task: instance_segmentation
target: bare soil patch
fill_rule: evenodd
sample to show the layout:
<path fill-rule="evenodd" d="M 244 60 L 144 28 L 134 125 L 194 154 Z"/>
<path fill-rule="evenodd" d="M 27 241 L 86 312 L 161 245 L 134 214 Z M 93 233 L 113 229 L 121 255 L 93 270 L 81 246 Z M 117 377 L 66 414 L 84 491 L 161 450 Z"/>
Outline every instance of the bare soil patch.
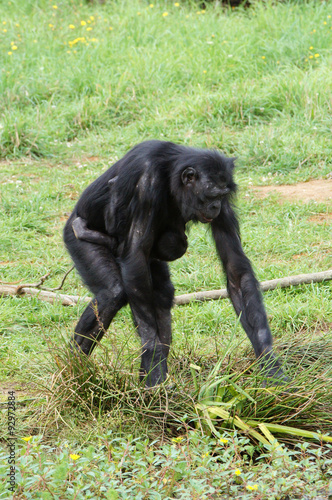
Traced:
<path fill-rule="evenodd" d="M 313 215 L 309 218 L 310 222 L 313 222 L 319 224 L 328 224 L 332 222 L 332 213 L 321 213 Z"/>
<path fill-rule="evenodd" d="M 312 201 L 323 202 L 328 200 L 332 200 L 332 180 L 321 179 L 319 180 L 312 180 L 307 182 L 303 182 L 292 185 L 259 186 L 252 188 L 253 192 L 260 198 L 265 198 L 272 194 L 277 194 L 281 200 L 293 201 L 301 201 L 305 202 Z"/>

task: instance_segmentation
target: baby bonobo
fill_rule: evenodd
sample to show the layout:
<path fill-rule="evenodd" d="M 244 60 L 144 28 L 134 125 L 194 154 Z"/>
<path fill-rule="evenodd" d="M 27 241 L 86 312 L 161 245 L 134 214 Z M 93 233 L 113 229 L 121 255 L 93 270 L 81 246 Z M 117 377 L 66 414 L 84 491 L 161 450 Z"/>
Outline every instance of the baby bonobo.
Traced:
<path fill-rule="evenodd" d="M 272 338 L 258 283 L 255 277 L 250 263 L 241 246 L 238 222 L 230 202 L 237 189 L 233 179 L 234 161 L 215 151 L 201 150 L 161 141 L 148 141 L 137 145 L 86 188 L 79 200 L 64 229 L 64 238 L 67 248 L 82 279 L 94 295 L 92 302 L 88 305 L 77 324 L 72 342 L 74 347 L 89 355 L 100 340 L 117 312 L 129 302 L 142 344 L 141 377 L 149 388 L 162 382 L 167 378 L 167 359 L 171 342 L 171 310 L 174 294 L 167 263 L 181 257 L 187 250 L 186 224 L 191 221 L 210 224 L 217 251 L 226 274 L 229 295 L 235 310 L 261 364 L 264 376 L 272 378 L 271 384 L 280 384 L 287 380 L 272 350 Z"/>

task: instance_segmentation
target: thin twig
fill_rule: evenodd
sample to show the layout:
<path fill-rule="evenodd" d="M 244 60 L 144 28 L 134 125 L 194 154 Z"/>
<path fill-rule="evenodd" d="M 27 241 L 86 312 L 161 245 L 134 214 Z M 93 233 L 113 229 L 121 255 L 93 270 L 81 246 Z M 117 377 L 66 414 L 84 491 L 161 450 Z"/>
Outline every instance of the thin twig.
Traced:
<path fill-rule="evenodd" d="M 23 294 L 22 289 L 25 288 L 39 288 L 46 280 L 50 275 L 50 272 L 40 278 L 40 280 L 38 283 L 30 284 L 22 284 L 16 287 L 16 292 L 19 296 L 22 292 Z"/>
<path fill-rule="evenodd" d="M 74 268 L 76 266 L 72 266 L 65 274 L 62 280 L 60 285 L 57 287 L 50 289 L 49 289 L 42 287 L 38 287 L 42 290 L 53 292 L 58 290 L 62 289 L 62 288 L 67 277 Z"/>

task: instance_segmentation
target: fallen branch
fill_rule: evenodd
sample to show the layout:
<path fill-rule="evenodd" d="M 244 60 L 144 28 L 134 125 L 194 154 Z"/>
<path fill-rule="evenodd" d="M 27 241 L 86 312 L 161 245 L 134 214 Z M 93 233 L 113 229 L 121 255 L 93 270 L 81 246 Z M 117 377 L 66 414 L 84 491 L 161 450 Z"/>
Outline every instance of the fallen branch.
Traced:
<path fill-rule="evenodd" d="M 332 279 L 332 268 L 331 270 L 315 273 L 295 275 L 283 278 L 265 281 L 260 283 L 261 290 L 264 291 L 272 290 L 276 288 L 282 288 L 304 284 L 314 283 Z M 175 298 L 175 303 L 178 305 L 184 305 L 194 300 L 199 301 L 222 299 L 228 297 L 228 293 L 226 289 L 219 289 L 221 290 L 216 290 L 192 293 L 188 294 L 180 295 Z"/>
<path fill-rule="evenodd" d="M 9 284 L 0 285 L 0 296 L 8 296 L 23 295 L 36 296 L 41 300 L 53 303 L 56 301 L 61 301 L 62 305 L 69 306 L 75 305 L 79 302 L 88 302 L 92 299 L 89 297 L 82 297 L 73 295 L 61 294 L 43 290 L 25 285 L 21 285 L 17 286 Z M 332 279 L 332 269 L 327 271 L 307 274 L 303 274 L 277 279 L 265 281 L 260 283 L 262 291 L 272 290 L 276 288 L 282 288 L 304 284 L 320 282 Z M 183 305 L 193 301 L 200 301 L 220 299 L 228 297 L 228 293 L 226 289 L 216 290 L 186 294 L 175 297 L 174 301 L 175 305 Z"/>
<path fill-rule="evenodd" d="M 35 288 L 28 287 L 24 286 L 23 287 L 19 287 L 12 285 L 0 285 L 0 296 L 12 296 L 19 295 L 21 296 L 26 295 L 31 296 L 35 296 L 39 299 L 48 302 L 53 303 L 57 301 L 61 301 L 62 305 L 69 306 L 77 305 L 76 304 L 81 301 L 84 302 L 88 302 L 92 299 L 89 297 L 83 297 L 56 293 Z"/>

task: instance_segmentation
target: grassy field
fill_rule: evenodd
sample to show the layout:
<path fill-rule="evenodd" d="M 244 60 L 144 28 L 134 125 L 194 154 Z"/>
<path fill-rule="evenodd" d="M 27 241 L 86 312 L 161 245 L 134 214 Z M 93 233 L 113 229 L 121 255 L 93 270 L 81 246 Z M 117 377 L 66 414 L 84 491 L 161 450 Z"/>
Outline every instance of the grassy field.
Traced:
<path fill-rule="evenodd" d="M 253 2 L 250 8 L 229 9 L 211 2 L 204 11 L 199 4 L 162 2 L 154 4 L 141 1 L 88 3 L 71 0 L 5 0 L 0 6 L 0 282 L 36 283 L 44 274 L 51 273 L 44 286 L 55 288 L 72 265 L 61 240 L 64 223 L 83 189 L 134 144 L 149 138 L 164 139 L 199 147 L 216 148 L 237 158 L 238 207 L 243 244 L 260 280 L 331 269 L 331 200 L 318 196 L 314 199 L 262 195 L 259 186 L 293 184 L 318 178 L 332 187 L 332 6 L 323 2 L 281 3 Z M 326 498 L 331 490 L 331 445 L 316 439 L 305 442 L 306 436 L 269 432 L 268 424 L 286 425 L 319 433 L 332 433 L 331 398 L 332 316 L 331 281 L 264 293 L 264 298 L 277 348 L 296 387 L 294 393 L 261 389 L 251 347 L 228 300 L 191 304 L 173 309 L 173 342 L 169 363 L 174 390 L 163 387 L 149 395 L 138 385 L 137 370 L 140 345 L 127 307 L 118 314 L 102 344 L 83 370 L 69 355 L 66 344 L 85 305 L 66 307 L 26 297 L 0 297 L 0 370 L 1 436 L 8 436 L 7 391 L 15 391 L 16 498 L 193 499 L 226 498 Z M 188 253 L 170 266 L 177 294 L 224 287 L 225 281 L 207 227 L 191 227 Z M 8 498 L 8 443 L 3 438 L 0 465 L 0 498 Z M 74 270 L 65 281 L 62 293 L 88 295 Z M 255 420 L 266 425 L 258 428 L 259 434 L 234 426 L 237 415 L 244 422 Z M 223 417 L 206 409 L 212 402 L 233 416 L 226 426 Z"/>

